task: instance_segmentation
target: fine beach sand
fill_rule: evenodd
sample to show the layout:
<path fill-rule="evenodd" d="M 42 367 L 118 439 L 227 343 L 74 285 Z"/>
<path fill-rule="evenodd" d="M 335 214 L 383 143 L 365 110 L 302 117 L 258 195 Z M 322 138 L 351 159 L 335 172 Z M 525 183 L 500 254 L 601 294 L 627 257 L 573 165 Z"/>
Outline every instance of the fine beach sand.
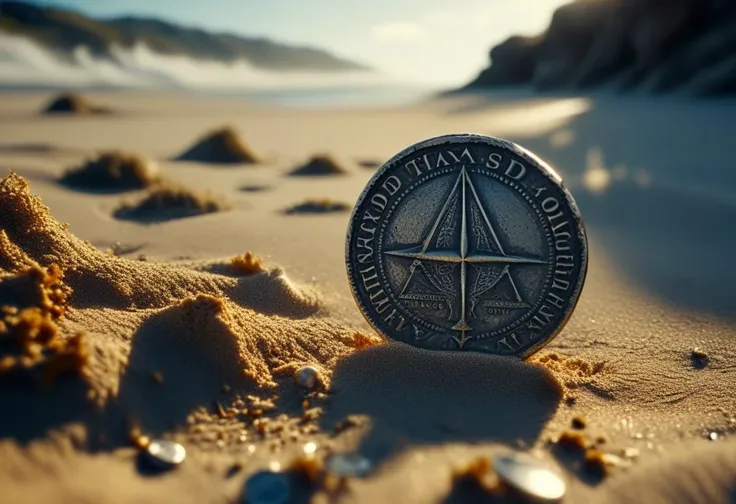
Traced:
<path fill-rule="evenodd" d="M 287 468 L 310 440 L 318 444 L 317 456 L 356 449 L 376 463 L 370 477 L 350 480 L 340 493 L 311 488 L 313 502 L 469 502 L 474 495 L 453 484 L 452 474 L 478 458 L 514 449 L 530 451 L 559 469 L 569 484 L 566 503 L 736 502 L 736 234 L 736 176 L 731 153 L 736 122 L 736 102 L 640 98 L 464 95 L 393 109 L 294 109 L 174 94 L 90 93 L 91 101 L 116 113 L 79 116 L 39 114 L 49 94 L 1 94 L 0 98 L 0 305 L 5 305 L 0 333 L 20 334 L 33 357 L 18 358 L 12 342 L 0 340 L 0 502 L 237 502 L 247 475 L 276 461 Z M 472 353 L 433 353 L 381 341 L 363 320 L 351 296 L 344 268 L 344 244 L 349 208 L 375 169 L 366 160 L 384 161 L 413 142 L 451 132 L 477 132 L 518 141 L 557 168 L 581 207 L 590 240 L 590 268 L 580 303 L 563 333 L 526 362 Z M 186 198 L 159 198 L 144 219 L 118 218 L 120 207 L 142 201 L 158 187 L 116 191 L 74 187 L 59 182 L 64 172 L 109 149 L 133 153 L 155 163 L 162 178 L 192 193 Z M 262 158 L 262 163 L 225 164 L 175 159 L 204 134 L 231 125 Z M 174 471 L 152 475 L 139 462 L 130 432 L 178 440 L 187 447 L 187 460 Z M 347 166 L 344 174 L 297 177 L 288 175 L 312 156 L 328 152 Z M 320 369 L 321 390 L 305 395 L 291 377 L 305 363 Z M 581 432 L 593 463 L 585 465 L 585 451 L 554 443 Z M 308 201 L 338 204 L 336 211 L 289 211 Z M 609 462 L 606 475 L 595 471 L 601 452 Z M 584 418 L 585 429 L 573 431 L 571 421 Z"/>

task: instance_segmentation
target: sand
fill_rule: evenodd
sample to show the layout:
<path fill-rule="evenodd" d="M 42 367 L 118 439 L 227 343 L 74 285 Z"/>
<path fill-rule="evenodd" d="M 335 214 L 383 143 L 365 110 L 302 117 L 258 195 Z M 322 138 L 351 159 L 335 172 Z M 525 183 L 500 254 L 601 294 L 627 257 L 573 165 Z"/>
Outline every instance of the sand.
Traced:
<path fill-rule="evenodd" d="M 313 156 L 304 164 L 295 168 L 290 174 L 294 176 L 325 176 L 344 175 L 349 173 L 349 170 L 345 167 L 343 162 L 339 161 L 329 154 L 319 154 Z"/>
<path fill-rule="evenodd" d="M 733 268 L 736 177 L 729 162 L 736 103 L 589 97 L 531 97 L 520 94 L 462 96 L 409 107 L 381 110 L 298 110 L 175 95 L 117 93 L 88 97 L 126 111 L 126 116 L 43 117 L 36 114 L 47 94 L 0 95 L 0 117 L 5 127 L 0 159 L 0 302 L 7 307 L 0 329 L 0 358 L 26 356 L 21 366 L 0 373 L 0 487 L 7 502 L 235 502 L 248 475 L 275 462 L 289 467 L 307 441 L 317 442 L 319 459 L 331 451 L 358 450 L 373 461 L 376 469 L 367 479 L 350 479 L 338 502 L 467 502 L 478 490 L 453 483 L 453 475 L 477 459 L 510 450 L 528 450 L 561 470 L 570 487 L 565 502 L 733 502 L 736 485 L 736 342 Z M 591 241 L 590 273 L 579 305 L 565 331 L 527 362 L 477 354 L 439 354 L 381 342 L 370 332 L 350 296 L 342 260 L 348 212 L 290 215 L 283 211 L 297 202 L 329 196 L 352 203 L 373 171 L 357 170 L 347 177 L 288 177 L 296 163 L 324 145 L 342 159 L 386 159 L 414 141 L 454 131 L 475 131 L 514 139 L 550 161 L 561 172 L 580 205 Z M 232 207 L 227 211 L 151 223 L 115 219 L 120 195 L 78 190 L 57 183 L 65 169 L 106 148 L 133 151 L 159 163 L 161 174 L 192 190 L 221 195 Z M 208 162 L 166 161 L 185 144 L 208 131 L 212 124 L 234 124 L 248 142 L 274 154 L 274 164 L 246 170 L 223 170 Z M 174 471 L 153 476 L 140 464 L 130 431 L 178 440 L 188 448 L 188 459 Z M 306 363 L 318 368 L 324 386 L 309 393 L 293 383 L 293 371 Z M 603 475 L 585 465 L 592 448 L 612 462 Z M 580 448 L 562 448 L 557 440 L 578 432 Z M 313 488 L 313 501 L 328 502 L 327 491 Z M 268 187 L 263 191 L 243 191 L 242 187 Z"/>
<path fill-rule="evenodd" d="M 61 183 L 81 189 L 105 191 L 123 191 L 148 187 L 159 181 L 158 169 L 154 163 L 135 154 L 111 151 L 101 153 L 94 157 L 87 160 L 79 166 L 73 167 L 67 170 L 60 179 Z"/>

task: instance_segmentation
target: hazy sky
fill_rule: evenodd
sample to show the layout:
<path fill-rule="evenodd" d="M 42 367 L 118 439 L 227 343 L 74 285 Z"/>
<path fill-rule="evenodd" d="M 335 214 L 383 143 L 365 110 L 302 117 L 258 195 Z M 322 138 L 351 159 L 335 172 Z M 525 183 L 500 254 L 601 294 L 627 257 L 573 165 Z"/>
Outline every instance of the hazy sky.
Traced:
<path fill-rule="evenodd" d="M 473 77 L 488 62 L 488 51 L 493 44 L 512 34 L 532 34 L 542 31 L 547 25 L 553 9 L 570 0 L 373 0 L 367 3 L 356 0 L 57 0 L 44 2 L 71 7 L 97 17 L 127 14 L 163 18 L 185 25 L 249 35 L 264 36 L 280 41 L 320 47 L 339 55 L 364 63 L 402 79 L 440 84 L 460 84 Z"/>

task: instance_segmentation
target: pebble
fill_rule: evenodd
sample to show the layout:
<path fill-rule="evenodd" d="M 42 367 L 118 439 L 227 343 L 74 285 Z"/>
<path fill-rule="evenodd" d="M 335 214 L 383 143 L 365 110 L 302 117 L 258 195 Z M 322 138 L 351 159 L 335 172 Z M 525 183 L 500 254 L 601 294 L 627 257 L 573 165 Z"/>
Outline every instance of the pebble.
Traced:
<path fill-rule="evenodd" d="M 146 446 L 146 452 L 150 461 L 156 466 L 162 469 L 169 469 L 179 465 L 186 459 L 186 450 L 181 444 L 171 441 L 159 439 L 154 439 Z"/>
<path fill-rule="evenodd" d="M 313 389 L 317 385 L 319 373 L 315 367 L 311 366 L 302 366 L 295 374 L 295 379 L 298 385 L 304 388 L 309 389 Z"/>
<path fill-rule="evenodd" d="M 358 454 L 335 454 L 328 459 L 326 463 L 326 469 L 330 472 L 340 476 L 353 477 L 361 477 L 365 476 L 372 470 L 373 466 L 370 460 Z"/>
<path fill-rule="evenodd" d="M 566 493 L 566 484 L 559 474 L 542 461 L 528 455 L 517 453 L 497 456 L 493 462 L 493 468 L 498 476 L 505 484 L 523 494 L 540 502 L 559 502 Z"/>
<path fill-rule="evenodd" d="M 290 482 L 287 475 L 277 472 L 265 470 L 256 473 L 246 480 L 243 496 L 243 504 L 284 504 L 289 501 L 291 494 Z"/>

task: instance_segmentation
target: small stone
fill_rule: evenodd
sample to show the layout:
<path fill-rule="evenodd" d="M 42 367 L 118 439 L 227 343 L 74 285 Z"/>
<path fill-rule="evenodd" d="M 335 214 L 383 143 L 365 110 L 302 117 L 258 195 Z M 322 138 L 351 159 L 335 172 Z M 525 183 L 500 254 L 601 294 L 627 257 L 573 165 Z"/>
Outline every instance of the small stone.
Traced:
<path fill-rule="evenodd" d="M 146 453 L 150 461 L 156 466 L 162 469 L 170 469 L 180 464 L 185 460 L 186 454 L 186 450 L 181 444 L 171 441 L 159 439 L 151 440 L 146 449 Z"/>
<path fill-rule="evenodd" d="M 716 441 L 718 438 L 718 433 L 716 432 L 710 432 L 708 435 L 708 439 L 711 441 Z"/>
<path fill-rule="evenodd" d="M 584 429 L 588 425 L 587 424 L 586 420 L 582 417 L 581 416 L 577 416 L 573 418 L 571 422 L 571 426 L 575 429 L 580 430 Z"/>
<path fill-rule="evenodd" d="M 295 374 L 295 380 L 297 384 L 306 389 L 312 389 L 318 384 L 319 378 L 319 371 L 315 367 L 311 366 L 302 366 Z"/>
<path fill-rule="evenodd" d="M 542 461 L 526 454 L 517 453 L 509 455 L 496 456 L 493 461 L 493 468 L 500 479 L 508 486 L 529 497 L 548 502 L 556 502 L 562 499 L 566 491 L 566 484 L 559 474 Z"/>
<path fill-rule="evenodd" d="M 362 477 L 367 475 L 372 470 L 373 466 L 370 460 L 356 453 L 348 454 L 335 454 L 329 458 L 326 464 L 326 469 L 330 472 L 334 474 L 346 477 Z"/>
<path fill-rule="evenodd" d="M 242 500 L 244 504 L 284 504 L 289 501 L 291 493 L 290 483 L 288 477 L 284 474 L 280 472 L 268 471 L 260 471 L 252 475 L 246 482 Z"/>

